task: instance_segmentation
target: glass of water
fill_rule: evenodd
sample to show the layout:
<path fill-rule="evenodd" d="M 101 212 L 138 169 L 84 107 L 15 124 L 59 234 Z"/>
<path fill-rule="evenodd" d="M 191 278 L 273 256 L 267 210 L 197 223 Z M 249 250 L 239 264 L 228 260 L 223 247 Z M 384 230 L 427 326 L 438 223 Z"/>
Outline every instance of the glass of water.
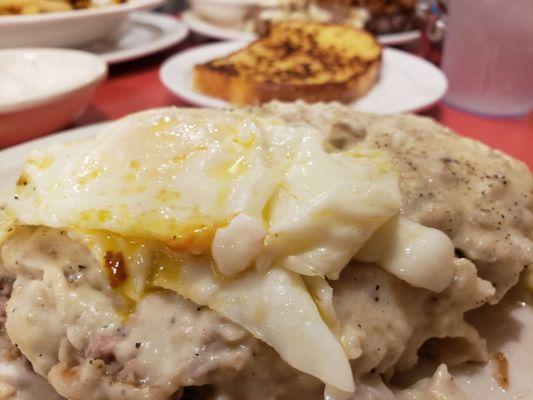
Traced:
<path fill-rule="evenodd" d="M 449 89 L 444 101 L 451 105 L 472 112 L 495 116 L 509 116 L 526 114 L 533 109 L 533 0 L 448 0 L 449 8 L 446 37 L 444 45 L 442 67 L 449 81 Z"/>

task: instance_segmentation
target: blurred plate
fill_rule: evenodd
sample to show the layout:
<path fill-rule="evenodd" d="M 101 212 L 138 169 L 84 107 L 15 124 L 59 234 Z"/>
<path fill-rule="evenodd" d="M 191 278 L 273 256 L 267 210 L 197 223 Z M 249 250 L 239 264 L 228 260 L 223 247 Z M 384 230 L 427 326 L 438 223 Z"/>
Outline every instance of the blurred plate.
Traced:
<path fill-rule="evenodd" d="M 409 31 L 397 33 L 394 33 L 378 35 L 377 38 L 379 43 L 385 46 L 398 45 L 404 44 L 416 41 L 420 38 L 421 34 L 419 30 L 412 30 L 414 31 Z"/>
<path fill-rule="evenodd" d="M 95 42 L 88 46 L 83 47 L 83 50 L 91 52 L 100 56 L 109 64 L 113 64 L 128 61 L 152 54 L 168 48 L 181 42 L 188 36 L 188 28 L 183 22 L 164 14 L 149 12 L 140 12 L 129 15 L 125 22 L 111 37 Z"/>
<path fill-rule="evenodd" d="M 364 97 L 352 103 L 352 109 L 359 111 L 373 112 L 382 114 L 390 113 L 413 112 L 428 108 L 442 98 L 447 89 L 447 81 L 443 73 L 433 65 L 421 58 L 399 50 L 386 48 L 383 52 L 383 59 L 380 79 L 371 91 Z M 221 42 L 199 46 L 175 55 L 164 63 L 160 71 L 160 78 L 165 86 L 176 95 L 189 103 L 200 106 L 219 108 L 229 106 L 226 101 L 196 92 L 193 87 L 193 69 L 195 65 L 205 63 L 219 57 L 223 57 L 246 46 L 248 42 Z"/>
<path fill-rule="evenodd" d="M 20 174 L 29 152 L 42 149 L 50 146 L 87 139 L 95 136 L 109 123 L 107 122 L 87 126 L 68 130 L 13 146 L 0 151 L 0 202 L 9 194 Z M 5 368 L 0 359 L 0 376 L 4 375 L 2 369 Z"/>
<path fill-rule="evenodd" d="M 128 14 L 137 11 L 155 8 L 162 4 L 165 0 L 130 0 L 125 3 L 94 8 L 29 15 L 0 15 L 0 48 L 29 47 L 78 47 L 107 36 L 113 32 L 126 18 Z"/>
<path fill-rule="evenodd" d="M 189 10 L 183 13 L 182 16 L 183 21 L 187 24 L 190 30 L 203 36 L 223 40 L 234 40 L 251 41 L 256 39 L 256 35 L 253 33 L 244 31 L 244 30 L 221 26 L 210 22 L 200 17 L 194 12 Z"/>
<path fill-rule="evenodd" d="M 190 10 L 183 13 L 182 17 L 184 22 L 188 25 L 191 31 L 207 37 L 224 40 L 239 40 L 243 41 L 254 40 L 258 37 L 253 33 L 238 29 L 218 25 L 200 17 L 194 12 Z M 396 45 L 403 44 L 418 40 L 420 37 L 420 32 L 416 30 L 412 31 L 390 34 L 378 35 L 377 38 L 382 45 Z"/>
<path fill-rule="evenodd" d="M 109 124 L 109 122 L 104 122 L 82 127 L 70 129 L 26 142 L 0 150 L 0 191 L 7 189 L 14 183 L 13 178 L 19 175 L 24 162 L 29 152 L 45 148 L 49 146 L 87 139 L 96 136 L 99 131 Z"/>

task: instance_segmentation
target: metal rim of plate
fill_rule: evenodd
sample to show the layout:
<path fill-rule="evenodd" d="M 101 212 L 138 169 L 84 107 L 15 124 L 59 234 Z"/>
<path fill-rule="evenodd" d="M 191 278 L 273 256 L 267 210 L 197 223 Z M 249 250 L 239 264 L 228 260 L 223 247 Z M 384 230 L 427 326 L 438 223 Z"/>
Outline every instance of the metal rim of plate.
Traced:
<path fill-rule="evenodd" d="M 129 61 L 157 53 L 180 43 L 187 38 L 189 31 L 188 26 L 182 21 L 167 15 L 153 12 L 136 12 L 128 16 L 128 21 L 131 25 L 124 34 L 132 34 L 136 27 L 143 25 L 159 30 L 161 34 L 156 40 L 148 42 L 143 42 L 131 47 L 98 51 L 91 50 L 104 41 L 95 42 L 93 45 L 81 49 L 95 53 L 111 65 Z M 114 41 L 118 42 L 119 38 Z"/>

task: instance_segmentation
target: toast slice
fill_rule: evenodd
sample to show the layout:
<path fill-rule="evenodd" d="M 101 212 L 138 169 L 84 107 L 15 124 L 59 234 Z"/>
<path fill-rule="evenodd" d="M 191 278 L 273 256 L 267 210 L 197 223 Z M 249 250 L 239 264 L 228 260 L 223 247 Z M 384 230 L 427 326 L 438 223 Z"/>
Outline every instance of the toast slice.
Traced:
<path fill-rule="evenodd" d="M 194 74 L 194 83 L 197 91 L 241 105 L 255 105 L 275 99 L 285 101 L 303 100 L 309 102 L 327 102 L 332 101 L 349 102 L 366 94 L 378 80 L 381 62 L 382 48 L 371 34 L 347 26 L 299 21 L 288 21 L 273 25 L 266 36 L 243 49 L 226 56 L 195 67 Z"/>

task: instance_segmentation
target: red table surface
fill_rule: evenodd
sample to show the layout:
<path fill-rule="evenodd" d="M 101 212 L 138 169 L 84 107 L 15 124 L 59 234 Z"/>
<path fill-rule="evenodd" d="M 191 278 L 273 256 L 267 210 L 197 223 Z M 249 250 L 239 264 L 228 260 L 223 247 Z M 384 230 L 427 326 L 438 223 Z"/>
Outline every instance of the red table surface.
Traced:
<path fill-rule="evenodd" d="M 115 119 L 130 113 L 150 108 L 173 105 L 180 106 L 191 106 L 185 102 L 177 98 L 164 87 L 159 78 L 159 68 L 164 60 L 183 49 L 206 41 L 193 35 L 182 44 L 157 55 L 111 67 L 108 80 L 98 90 L 88 109 L 73 126 L 80 126 Z M 523 117 L 510 119 L 494 118 L 483 117 L 466 113 L 440 103 L 423 113 L 434 118 L 462 135 L 474 138 L 526 162 L 533 171 L 533 153 L 530 149 L 533 145 L 533 112 Z"/>

